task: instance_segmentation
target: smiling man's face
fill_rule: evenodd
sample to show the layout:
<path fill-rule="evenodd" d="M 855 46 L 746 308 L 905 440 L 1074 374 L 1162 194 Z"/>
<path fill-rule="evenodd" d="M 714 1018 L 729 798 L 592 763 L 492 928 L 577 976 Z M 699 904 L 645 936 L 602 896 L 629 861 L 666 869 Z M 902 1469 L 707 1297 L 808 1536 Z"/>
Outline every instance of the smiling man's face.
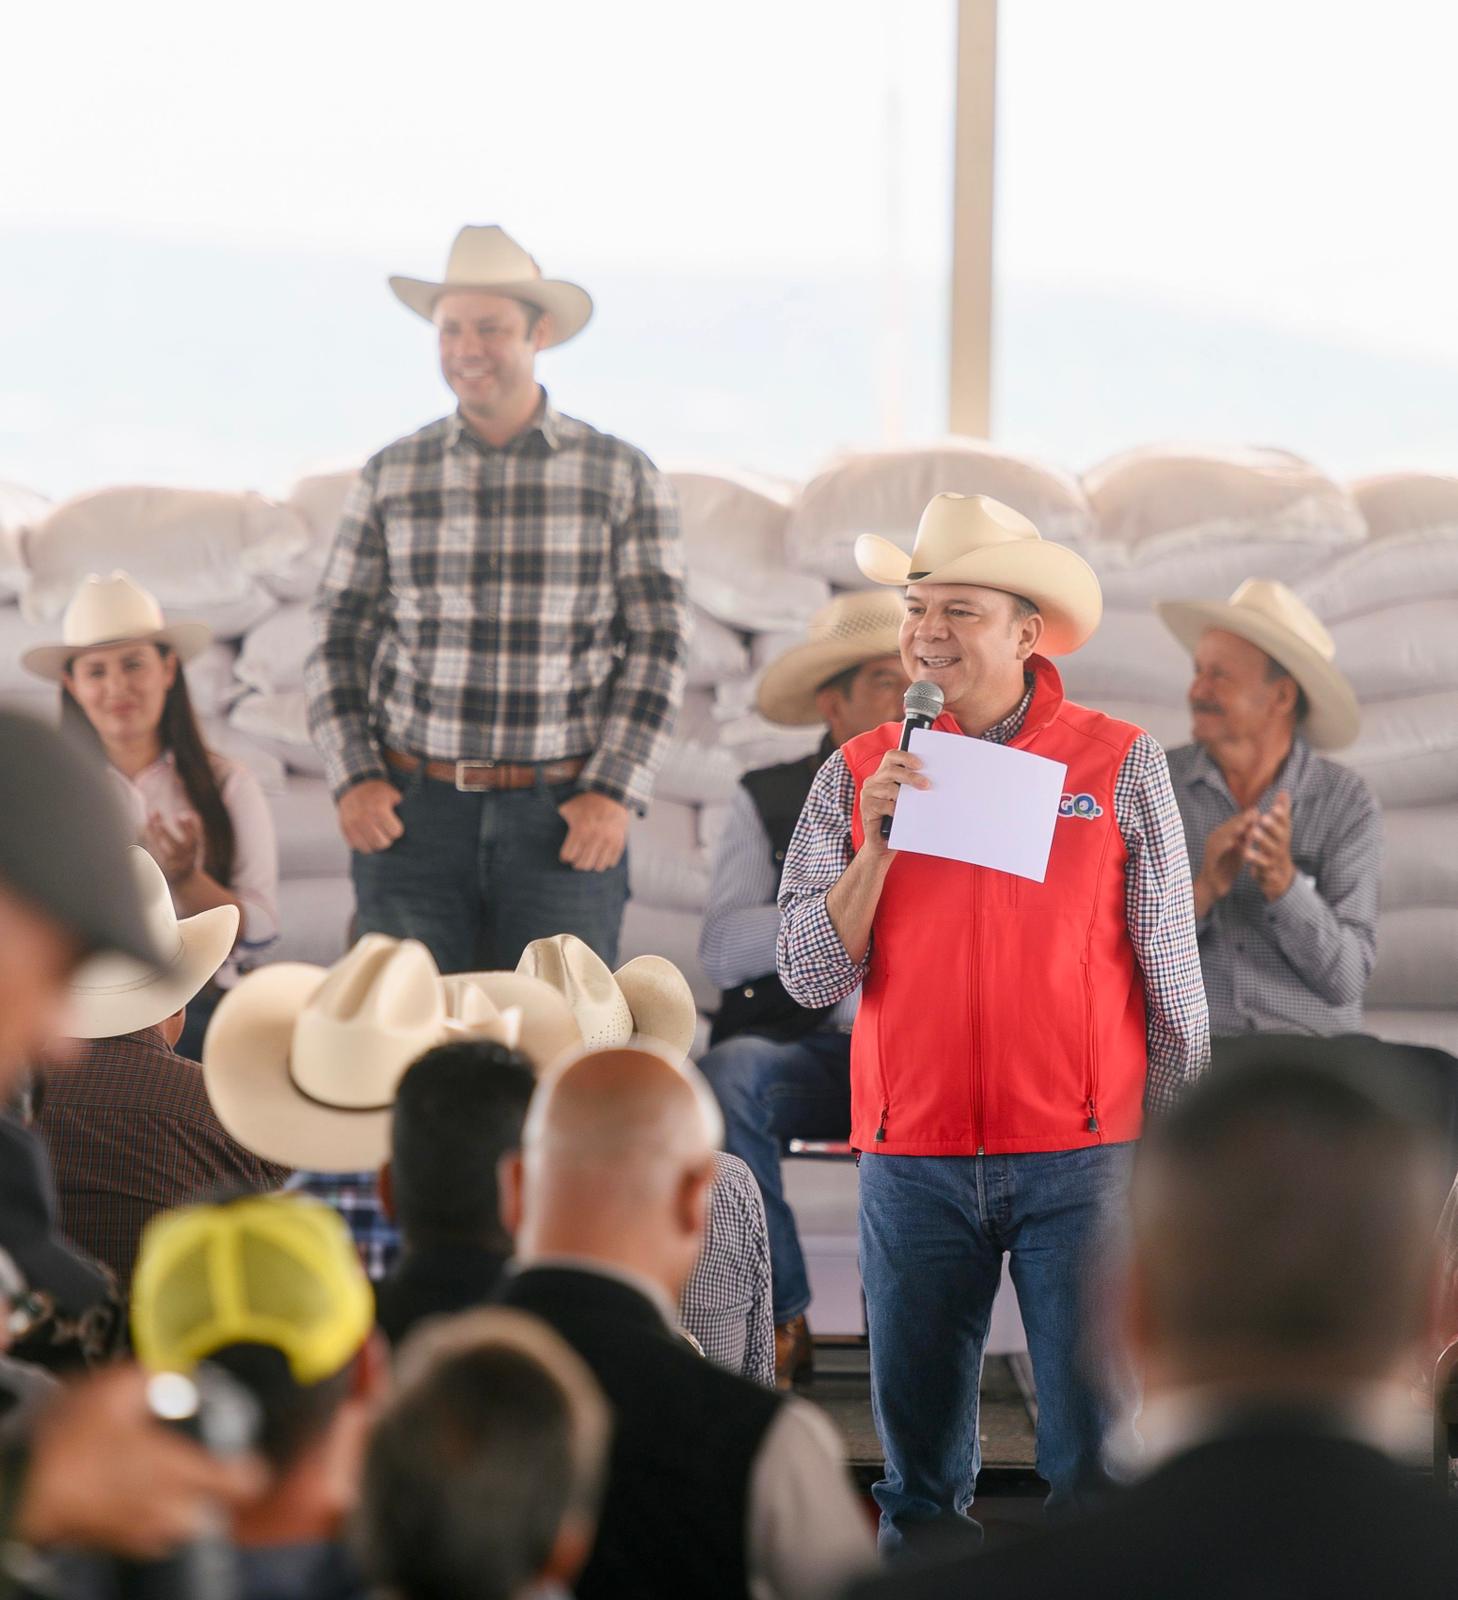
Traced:
<path fill-rule="evenodd" d="M 946 709 L 955 715 L 960 707 L 971 710 L 990 694 L 996 696 L 1021 682 L 1023 665 L 1041 629 L 1041 619 L 1022 617 L 1014 595 L 978 585 L 914 583 L 906 590 L 906 611 L 899 637 L 903 665 L 913 681 L 933 681 L 943 690 Z"/>

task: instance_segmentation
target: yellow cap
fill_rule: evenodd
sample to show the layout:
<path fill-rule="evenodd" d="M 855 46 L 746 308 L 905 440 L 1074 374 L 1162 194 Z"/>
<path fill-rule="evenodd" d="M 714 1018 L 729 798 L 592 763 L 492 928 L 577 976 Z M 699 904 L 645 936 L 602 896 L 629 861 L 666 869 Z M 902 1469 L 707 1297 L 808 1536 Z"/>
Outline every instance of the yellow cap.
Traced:
<path fill-rule="evenodd" d="M 374 1321 L 373 1294 L 347 1227 L 328 1206 L 302 1195 L 267 1195 L 176 1210 L 154 1218 L 143 1231 L 132 1291 L 133 1342 L 140 1361 L 151 1369 L 188 1371 L 215 1351 L 237 1343 L 258 1344 L 281 1351 L 296 1382 L 307 1386 L 338 1373 L 363 1346 Z"/>

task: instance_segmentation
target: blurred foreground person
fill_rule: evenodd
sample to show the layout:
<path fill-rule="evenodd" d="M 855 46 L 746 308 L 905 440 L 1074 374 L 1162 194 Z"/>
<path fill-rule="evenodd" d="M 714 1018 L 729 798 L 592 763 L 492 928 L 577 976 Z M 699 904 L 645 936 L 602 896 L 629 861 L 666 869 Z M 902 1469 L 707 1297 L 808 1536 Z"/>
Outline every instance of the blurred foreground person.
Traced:
<path fill-rule="evenodd" d="M 256 778 L 247 768 L 207 748 L 188 691 L 185 664 L 208 648 L 212 630 L 198 622 L 167 623 L 155 598 L 123 572 L 104 577 L 93 574 L 82 583 L 62 619 L 62 640 L 26 651 L 22 663 L 33 675 L 61 685 L 62 726 L 97 748 L 129 809 L 134 838 L 155 858 L 165 877 L 179 917 L 189 918 L 224 906 L 235 909 L 233 943 L 190 1005 L 180 1054 L 197 1060 L 209 1018 L 221 992 L 238 980 L 240 958 L 256 959 L 278 936 L 278 854 L 272 813 Z"/>
<path fill-rule="evenodd" d="M 72 978 L 66 1047 L 46 1069 L 37 1097 L 36 1125 L 52 1159 L 63 1225 L 80 1246 L 111 1269 L 124 1293 L 129 1286 L 142 1229 L 153 1216 L 228 1188 L 264 1192 L 280 1187 L 289 1169 L 263 1162 L 227 1134 L 209 1103 L 200 1066 L 175 1053 L 189 1005 L 230 955 L 239 923 L 236 907 L 224 904 L 178 921 L 164 872 L 147 850 L 134 846 L 128 853 L 149 931 L 157 948 L 174 952 L 166 967 L 155 969 L 116 955 L 94 957 Z"/>
<path fill-rule="evenodd" d="M 71 976 L 87 955 L 113 951 L 160 967 L 163 955 L 152 946 L 127 860 L 125 827 L 100 770 L 55 733 L 30 719 L 0 711 L 0 1008 L 0 1089 L 11 1094 L 25 1065 L 55 1036 L 66 1004 Z M 222 1461 L 156 1423 L 147 1407 L 147 1378 L 140 1368 L 125 1365 L 77 1383 L 39 1411 L 32 1429 L 5 1440 L 0 1518 L 1 1583 L 28 1566 L 28 1551 L 55 1545 L 88 1546 L 145 1558 L 162 1552 L 191 1535 L 218 1505 L 238 1504 L 259 1489 L 259 1465 L 250 1459 Z"/>
<path fill-rule="evenodd" d="M 692 1065 L 677 1065 L 650 1048 L 631 1046 L 587 1053 L 544 1081 L 533 1098 L 520 1154 L 505 1164 L 502 1216 L 516 1236 L 518 1269 L 503 1288 L 502 1301 L 550 1322 L 589 1364 L 615 1410 L 616 1432 L 600 1531 L 577 1591 L 583 1600 L 611 1597 L 790 1597 L 832 1592 L 870 1559 L 870 1531 L 853 1497 L 834 1430 L 813 1407 L 742 1380 L 699 1357 L 675 1331 L 674 1305 L 699 1253 L 721 1122 L 710 1090 Z"/>
<path fill-rule="evenodd" d="M 400 1389 L 373 1433 L 369 1448 L 359 1529 L 368 1573 L 399 1600 L 516 1600 L 567 1593 L 591 1549 L 607 1466 L 611 1414 L 585 1363 L 548 1327 L 534 1318 L 499 1308 L 468 1313 L 427 1330 L 409 1342 L 400 1368 Z"/>
<path fill-rule="evenodd" d="M 148 1225 L 139 1255 L 132 1321 L 138 1357 L 153 1371 L 192 1374 L 205 1362 L 230 1374 L 258 1407 L 258 1447 L 270 1473 L 267 1491 L 235 1517 L 231 1532 L 239 1600 L 351 1600 L 365 1592 L 340 1537 L 355 1506 L 372 1403 L 382 1384 L 386 1360 L 371 1336 L 374 1302 L 345 1225 L 326 1206 L 301 1196 L 253 1196 L 171 1212 Z"/>
<path fill-rule="evenodd" d="M 1017 1546 L 949 1568 L 870 1583 L 858 1595 L 919 1600 L 976 1594 L 977 1600 L 1167 1600 L 1242 1600 L 1258 1594 L 1289 1600 L 1337 1600 L 1386 1594 L 1416 1600 L 1451 1596 L 1458 1581 L 1458 1512 L 1393 1456 L 1413 1420 L 1407 1378 L 1429 1341 L 1436 1278 L 1433 1221 L 1438 1146 L 1405 1111 L 1379 1103 L 1343 1073 L 1288 1058 L 1274 1041 L 1267 1059 L 1213 1073 L 1147 1142 L 1133 1180 L 1134 1252 L 1125 1311 L 1130 1340 L 1145 1369 L 1146 1402 L 1141 1422 L 1149 1475 L 1101 1511 Z"/>
<path fill-rule="evenodd" d="M 1282 583 L 1253 579 L 1241 584 L 1228 602 L 1172 601 L 1157 607 L 1163 621 L 1195 658 L 1191 687 L 1192 743 L 1170 752 L 1169 765 L 1192 863 L 1199 949 L 1213 1035 L 1282 1031 L 1330 1036 L 1360 1030 L 1366 984 L 1375 963 L 1383 820 L 1373 797 L 1359 774 L 1316 753 L 1350 744 L 1360 728 L 1357 698 L 1335 664 L 1334 641 L 1315 615 Z"/>

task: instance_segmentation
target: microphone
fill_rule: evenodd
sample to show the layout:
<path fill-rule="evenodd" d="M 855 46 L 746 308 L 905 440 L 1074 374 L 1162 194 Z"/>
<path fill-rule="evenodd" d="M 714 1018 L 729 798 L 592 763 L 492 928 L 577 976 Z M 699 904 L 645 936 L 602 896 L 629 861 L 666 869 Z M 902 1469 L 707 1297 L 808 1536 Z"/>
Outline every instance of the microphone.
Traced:
<path fill-rule="evenodd" d="M 944 692 L 935 682 L 918 681 L 912 683 L 906 692 L 903 703 L 904 719 L 898 750 L 904 752 L 908 750 L 912 731 L 929 728 L 941 713 L 944 702 Z M 888 815 L 881 818 L 881 833 L 883 838 L 889 838 L 893 818 Z"/>

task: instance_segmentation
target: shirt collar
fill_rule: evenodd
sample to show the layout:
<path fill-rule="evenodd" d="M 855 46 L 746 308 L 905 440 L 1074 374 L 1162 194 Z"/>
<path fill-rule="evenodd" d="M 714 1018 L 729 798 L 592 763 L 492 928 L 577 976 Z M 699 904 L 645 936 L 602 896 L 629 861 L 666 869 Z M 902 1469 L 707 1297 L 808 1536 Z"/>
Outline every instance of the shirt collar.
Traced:
<path fill-rule="evenodd" d="M 539 403 L 531 420 L 523 430 L 501 447 L 490 446 L 468 427 L 459 409 L 446 420 L 446 445 L 448 449 L 458 448 L 464 443 L 484 452 L 494 449 L 505 451 L 518 448 L 534 435 L 539 436 L 550 451 L 556 451 L 562 444 L 562 415 L 552 404 L 546 390 L 539 387 Z"/>
<path fill-rule="evenodd" d="M 1311 758 L 1310 748 L 1299 729 L 1293 736 L 1291 748 L 1269 787 L 1273 790 L 1285 789 L 1295 797 L 1298 788 L 1303 784 Z M 1228 784 L 1218 764 L 1205 746 L 1195 745 L 1196 752 L 1187 781 L 1204 783 L 1234 803 Z"/>
<path fill-rule="evenodd" d="M 1247 1418 L 1271 1411 L 1291 1411 L 1292 1401 L 1279 1395 L 1269 1397 L 1217 1385 L 1182 1388 L 1145 1400 L 1137 1426 L 1145 1447 L 1139 1469 L 1149 1473 L 1179 1455 L 1225 1435 Z M 1400 1384 L 1376 1382 L 1356 1388 L 1342 1400 L 1322 1407 L 1306 1406 L 1293 1413 L 1308 1416 L 1324 1431 L 1360 1443 L 1399 1459 L 1411 1448 L 1413 1408 L 1409 1394 Z"/>
<path fill-rule="evenodd" d="M 1034 674 L 1024 673 L 1025 692 L 1020 702 L 1006 717 L 986 730 L 981 737 L 992 742 L 1003 744 L 1009 743 L 1018 736 L 1025 722 L 1033 700 L 1036 681 Z"/>

